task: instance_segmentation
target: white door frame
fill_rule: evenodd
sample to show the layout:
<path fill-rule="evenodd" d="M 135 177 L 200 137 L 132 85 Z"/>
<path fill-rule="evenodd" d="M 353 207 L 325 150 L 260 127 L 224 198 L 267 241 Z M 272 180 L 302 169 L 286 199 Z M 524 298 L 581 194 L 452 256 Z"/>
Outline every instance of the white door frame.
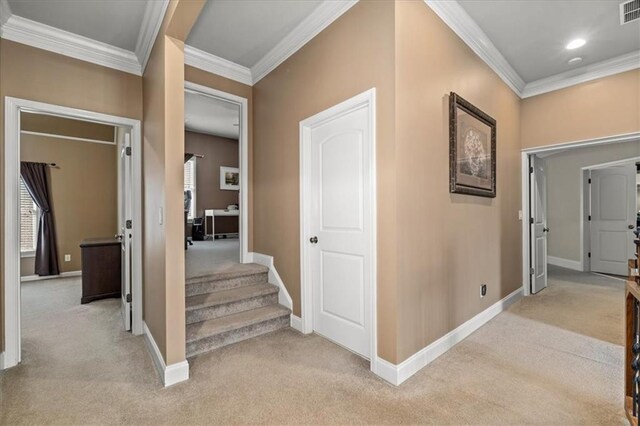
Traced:
<path fill-rule="evenodd" d="M 521 151 L 521 171 L 522 217 L 522 284 L 524 295 L 526 296 L 530 295 L 530 236 L 529 231 L 530 203 L 529 199 L 530 195 L 529 176 L 529 156 L 544 153 L 550 154 L 556 151 L 562 151 L 573 148 L 579 148 L 625 142 L 629 142 L 640 140 L 640 132 L 635 132 L 605 137 L 589 139 L 557 144 L 541 147 L 526 148 Z"/>
<path fill-rule="evenodd" d="M 300 249 L 301 271 L 301 310 L 302 332 L 306 334 L 313 332 L 313 297 L 311 271 L 311 251 L 307 242 L 311 235 L 310 224 L 311 201 L 308 195 L 311 191 L 311 174 L 312 152 L 310 146 L 312 129 L 330 120 L 367 105 L 369 109 L 369 133 L 371 137 L 371 154 L 368 160 L 372 178 L 372 186 L 368 188 L 371 202 L 369 211 L 364 213 L 370 216 L 370 229 L 364 231 L 371 233 L 370 254 L 371 297 L 370 304 L 370 365 L 371 371 L 376 372 L 377 347 L 377 235 L 376 159 L 376 89 L 373 88 L 300 122 Z"/>
<path fill-rule="evenodd" d="M 142 308 L 143 304 L 142 277 L 142 173 L 141 122 L 138 120 L 17 98 L 5 96 L 4 165 L 4 226 L 5 234 L 2 242 L 4 249 L 4 325 L 5 329 L 4 350 L 0 369 L 4 369 L 17 365 L 21 359 L 20 298 L 20 259 L 19 236 L 19 203 L 20 137 L 20 111 L 26 111 L 129 128 L 132 136 L 133 180 L 133 219 L 134 224 L 132 246 L 132 283 L 133 317 L 132 330 L 134 334 L 143 334 Z"/>
<path fill-rule="evenodd" d="M 581 261 L 582 271 L 590 271 L 590 260 L 588 255 L 591 247 L 591 242 L 590 223 L 588 217 L 591 211 L 591 194 L 589 188 L 588 180 L 590 177 L 590 171 L 629 164 L 634 164 L 640 161 L 640 157 L 632 157 L 624 159 L 581 167 L 580 196 L 581 211 L 580 218 L 581 242 Z"/>
<path fill-rule="evenodd" d="M 233 104 L 239 107 L 240 112 L 239 155 L 240 174 L 239 215 L 240 263 L 246 263 L 251 262 L 248 249 L 248 237 L 249 233 L 248 216 L 248 172 L 249 168 L 248 159 L 248 101 L 246 98 L 194 83 L 190 82 L 185 82 L 185 91 L 212 98 Z"/>

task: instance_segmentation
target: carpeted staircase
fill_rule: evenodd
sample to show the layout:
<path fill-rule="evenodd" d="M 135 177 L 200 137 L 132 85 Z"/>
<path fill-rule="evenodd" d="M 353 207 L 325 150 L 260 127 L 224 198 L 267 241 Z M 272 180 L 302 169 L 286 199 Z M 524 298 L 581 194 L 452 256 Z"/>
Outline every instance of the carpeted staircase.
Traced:
<path fill-rule="evenodd" d="M 211 350 L 254 337 L 289 326 L 291 310 L 278 304 L 278 287 L 268 283 L 268 268 L 257 264 L 240 264 L 222 272 L 186 279 L 186 356 L 192 357 Z"/>

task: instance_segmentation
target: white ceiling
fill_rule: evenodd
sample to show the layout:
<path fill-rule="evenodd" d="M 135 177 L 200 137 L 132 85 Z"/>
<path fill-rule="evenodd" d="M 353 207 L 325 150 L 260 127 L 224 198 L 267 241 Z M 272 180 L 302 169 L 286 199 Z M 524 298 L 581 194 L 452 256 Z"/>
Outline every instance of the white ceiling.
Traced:
<path fill-rule="evenodd" d="M 542 1 L 458 0 L 461 6 L 477 24 L 509 63 L 526 83 L 620 56 L 640 49 L 640 20 L 620 26 L 619 18 L 619 5 L 623 0 L 604 0 L 596 1 L 566 0 Z M 570 51 L 565 49 L 565 45 L 574 38 L 584 38 L 587 42 L 586 46 Z M 575 66 L 569 65 L 566 61 L 577 56 L 583 57 L 583 62 Z"/>
<path fill-rule="evenodd" d="M 238 106 L 227 102 L 210 97 L 189 92 L 185 92 L 185 127 L 187 130 L 235 139 L 239 139 L 239 127 L 240 111 Z"/>
<path fill-rule="evenodd" d="M 15 15 L 48 25 L 63 30 L 130 51 L 135 50 L 138 37 L 148 1 L 144 0 L 109 0 L 89 1 L 67 0 L 8 0 L 11 11 Z"/>
<path fill-rule="evenodd" d="M 209 0 L 198 19 L 187 40 L 187 44 L 203 51 L 249 68 L 253 66 L 261 59 L 301 22 L 311 14 L 323 1 L 317 0 L 245 0 L 241 1 L 219 0 Z"/>

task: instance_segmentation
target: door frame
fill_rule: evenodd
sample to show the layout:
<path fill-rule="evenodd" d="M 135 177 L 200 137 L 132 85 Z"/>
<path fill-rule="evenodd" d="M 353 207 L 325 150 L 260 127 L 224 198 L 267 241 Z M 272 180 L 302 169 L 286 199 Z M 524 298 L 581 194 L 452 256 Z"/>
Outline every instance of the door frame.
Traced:
<path fill-rule="evenodd" d="M 139 335 L 143 333 L 142 309 L 143 305 L 142 276 L 142 169 L 141 121 L 133 119 L 35 101 L 6 96 L 4 118 L 4 226 L 5 234 L 2 242 L 4 250 L 4 334 L 4 350 L 0 370 L 12 367 L 21 362 L 20 289 L 19 207 L 20 133 L 20 111 L 26 111 L 123 127 L 131 129 L 133 187 L 133 222 L 140 225 L 133 227 L 132 254 L 132 293 L 133 315 L 132 332 Z"/>
<path fill-rule="evenodd" d="M 370 229 L 366 230 L 370 235 L 370 245 L 369 249 L 371 282 L 370 295 L 370 369 L 375 373 L 377 354 L 377 206 L 376 188 L 377 184 L 376 159 L 376 89 L 372 88 L 306 119 L 301 121 L 299 126 L 300 136 L 300 249 L 301 275 L 301 312 L 302 332 L 308 334 L 313 332 L 313 297 L 311 273 L 311 250 L 306 242 L 310 235 L 311 211 L 309 194 L 312 188 L 311 174 L 312 151 L 310 147 L 312 129 L 330 120 L 360 108 L 367 107 L 369 112 L 370 151 L 371 155 L 367 162 L 372 178 L 372 185 L 368 189 L 371 202 L 369 211 L 364 212 L 369 217 Z"/>
<path fill-rule="evenodd" d="M 239 154 L 240 183 L 239 206 L 239 224 L 240 256 L 240 263 L 248 263 L 252 261 L 249 255 L 248 241 L 249 229 L 249 208 L 248 204 L 249 200 L 248 191 L 249 186 L 248 179 L 249 162 L 248 157 L 248 99 L 243 97 L 192 82 L 185 81 L 185 92 L 189 92 L 227 102 L 238 106 L 240 111 Z"/>
<path fill-rule="evenodd" d="M 582 271 L 591 271 L 591 263 L 588 255 L 591 250 L 591 235 L 590 222 L 588 218 L 591 212 L 591 193 L 588 181 L 592 170 L 604 169 L 612 167 L 630 164 L 634 164 L 640 161 L 640 156 L 623 159 L 581 167 L 580 196 L 581 211 L 580 218 L 581 244 L 581 263 Z"/>
<path fill-rule="evenodd" d="M 530 209 L 529 156 L 539 154 L 550 154 L 574 148 L 578 148 L 624 142 L 631 142 L 640 140 L 640 131 L 623 134 L 575 141 L 555 144 L 542 147 L 534 147 L 521 150 L 521 191 L 522 235 L 522 279 L 523 295 L 528 296 L 531 294 L 530 289 L 530 240 L 529 225 Z"/>

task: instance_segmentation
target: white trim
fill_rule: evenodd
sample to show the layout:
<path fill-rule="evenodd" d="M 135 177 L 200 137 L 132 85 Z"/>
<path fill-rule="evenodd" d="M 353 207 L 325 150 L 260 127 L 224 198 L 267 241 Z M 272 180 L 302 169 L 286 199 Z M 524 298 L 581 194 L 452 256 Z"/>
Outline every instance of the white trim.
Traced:
<path fill-rule="evenodd" d="M 378 357 L 377 363 L 378 365 L 377 372 L 378 375 L 392 384 L 397 386 L 401 384 L 420 370 L 442 355 L 488 322 L 522 297 L 522 289 L 518 289 L 508 295 L 453 330 L 432 343 L 410 357 L 398 365 L 395 365 Z"/>
<path fill-rule="evenodd" d="M 291 314 L 290 319 L 290 327 L 302 333 L 303 333 L 303 328 L 302 319 L 299 317 L 293 314 Z"/>
<path fill-rule="evenodd" d="M 241 65 L 235 63 L 185 44 L 184 50 L 185 58 L 185 64 L 238 82 L 251 86 L 253 83 L 252 74 L 250 69 Z"/>
<path fill-rule="evenodd" d="M 4 240 L 4 279 L 5 293 L 3 310 L 5 329 L 5 369 L 20 363 L 20 290 L 19 207 L 18 198 L 19 194 L 20 130 L 20 111 L 24 110 L 129 128 L 132 136 L 133 164 L 133 192 L 134 204 L 133 208 L 132 273 L 133 321 L 132 328 L 133 334 L 142 334 L 142 310 L 143 302 L 142 279 L 142 157 L 141 122 L 138 120 L 22 99 L 5 96 L 4 173 Z"/>
<path fill-rule="evenodd" d="M 268 282 L 279 287 L 278 300 L 279 304 L 284 306 L 292 310 L 293 306 L 292 300 L 284 283 L 276 270 L 274 263 L 274 258 L 271 256 L 254 252 L 250 252 L 248 258 L 249 262 L 258 264 L 269 268 Z"/>
<path fill-rule="evenodd" d="M 368 108 L 369 131 L 371 136 L 371 153 L 367 163 L 371 171 L 372 183 L 368 189 L 370 198 L 370 210 L 364 214 L 369 214 L 369 221 L 371 225 L 369 255 L 371 262 L 370 269 L 371 285 L 370 315 L 370 368 L 373 373 L 378 375 L 377 334 L 377 192 L 376 148 L 377 144 L 376 131 L 377 124 L 376 117 L 376 88 L 372 88 L 302 121 L 299 126 L 300 138 L 299 168 L 300 172 L 300 239 L 301 285 L 301 331 L 306 334 L 313 332 L 313 310 L 310 269 L 310 252 L 307 240 L 310 234 L 308 213 L 312 211 L 307 193 L 310 184 L 309 180 L 310 176 L 311 156 L 309 146 L 311 129 L 330 119 L 364 106 Z"/>
<path fill-rule="evenodd" d="M 93 139 L 77 137 L 63 135 L 53 134 L 46 133 L 33 131 L 21 130 L 20 133 L 23 134 L 39 136 L 46 137 L 61 139 L 94 143 L 104 144 L 111 145 L 116 145 L 116 143 L 112 141 L 108 141 Z"/>
<path fill-rule="evenodd" d="M 4 363 L 4 352 L 0 352 L 0 370 L 4 370 L 5 369 L 10 367 L 6 367 Z"/>
<path fill-rule="evenodd" d="M 340 1 L 324 1 L 308 16 L 288 34 L 272 49 L 251 68 L 251 72 L 254 84 L 262 79 L 288 58 L 300 49 L 307 43 L 357 3 L 358 0 L 344 0 Z"/>
<path fill-rule="evenodd" d="M 141 72 L 143 73 L 145 69 L 153 47 L 169 4 L 169 0 L 156 0 L 147 2 L 147 4 L 135 48 L 135 54 L 140 65 Z"/>
<path fill-rule="evenodd" d="M 525 86 L 524 81 L 508 62 L 478 25 L 460 5 L 457 1 L 423 0 L 484 62 L 519 96 Z"/>
<path fill-rule="evenodd" d="M 547 255 L 547 263 L 551 265 L 558 266 L 564 268 L 578 271 L 582 271 L 582 262 L 574 260 L 566 259 Z"/>
<path fill-rule="evenodd" d="M 597 79 L 640 68 L 640 51 L 634 52 L 592 64 L 527 83 L 520 95 L 522 99 L 565 88 Z"/>
<path fill-rule="evenodd" d="M 35 47 L 103 66 L 142 76 L 140 64 L 137 57 L 133 52 L 49 26 L 41 23 L 20 17 L 13 14 L 1 28 L 1 37 L 5 39 Z"/>
<path fill-rule="evenodd" d="M 167 366 L 151 332 L 146 323 L 143 323 L 144 335 L 150 353 L 153 361 L 164 387 L 167 387 L 189 379 L 189 365 L 187 360 Z"/>
<path fill-rule="evenodd" d="M 631 157 L 619 160 L 617 160 L 601 163 L 585 166 L 581 167 L 581 170 L 593 170 L 602 169 L 630 164 L 630 163 L 634 164 L 640 161 L 640 155 L 635 157 Z"/>
<path fill-rule="evenodd" d="M 521 150 L 521 194 L 522 198 L 521 203 L 523 215 L 522 226 L 522 277 L 523 295 L 526 296 L 530 295 L 530 250 L 529 219 L 530 215 L 529 208 L 530 201 L 529 168 L 529 156 L 541 153 L 546 153 L 554 151 L 559 152 L 572 148 L 611 144 L 614 143 L 631 142 L 636 140 L 640 140 L 640 131 L 631 133 L 595 138 L 554 144 L 542 147 L 534 147 Z M 584 250 L 584 239 L 581 244 L 581 250 Z M 584 259 L 584 251 L 580 257 Z M 581 268 L 587 268 L 585 263 Z M 586 238 L 583 231 L 582 238 Z"/>
<path fill-rule="evenodd" d="M 239 215 L 240 233 L 240 263 L 250 263 L 250 258 L 248 248 L 248 240 L 249 232 L 248 217 L 249 213 L 248 204 L 248 179 L 249 173 L 248 144 L 248 100 L 245 98 L 195 83 L 185 81 L 185 90 L 202 96 L 206 96 L 234 104 L 239 107 L 240 113 L 239 145 L 240 173 Z"/>
<path fill-rule="evenodd" d="M 0 27 L 2 27 L 8 20 L 11 17 L 12 13 L 9 5 L 7 0 L 0 0 Z"/>
<path fill-rule="evenodd" d="M 33 275 L 23 276 L 20 279 L 21 282 L 25 282 L 38 281 L 48 280 L 60 278 L 77 277 L 82 276 L 82 271 L 78 270 L 79 271 L 73 271 L 63 272 L 58 275 L 44 276 Z"/>

